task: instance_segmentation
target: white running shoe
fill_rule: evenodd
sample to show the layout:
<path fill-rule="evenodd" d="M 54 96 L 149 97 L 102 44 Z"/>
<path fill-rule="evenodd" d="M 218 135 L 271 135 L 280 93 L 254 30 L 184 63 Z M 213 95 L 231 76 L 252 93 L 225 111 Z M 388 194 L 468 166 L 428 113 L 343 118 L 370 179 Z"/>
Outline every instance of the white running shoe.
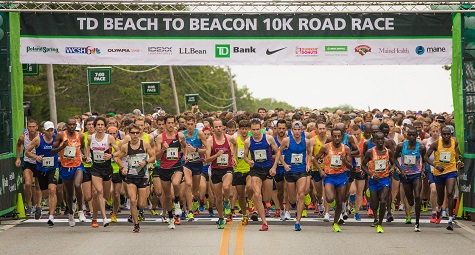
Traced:
<path fill-rule="evenodd" d="M 110 223 L 108 219 L 106 218 L 104 218 L 103 221 L 103 226 L 105 227 L 109 226 Z"/>
<path fill-rule="evenodd" d="M 324 217 L 323 221 L 325 222 L 329 222 L 330 220 L 330 215 L 331 214 L 327 213 L 324 215 Z"/>
<path fill-rule="evenodd" d="M 174 220 L 172 219 L 170 219 L 168 225 L 168 229 L 175 229 L 175 227 Z"/>
<path fill-rule="evenodd" d="M 84 214 L 84 211 L 81 210 L 79 211 L 78 212 L 79 221 L 81 222 L 85 222 L 86 220 L 86 218 Z"/>
<path fill-rule="evenodd" d="M 285 220 L 290 220 L 291 218 L 290 211 L 285 211 Z"/>
<path fill-rule="evenodd" d="M 74 227 L 75 225 L 75 223 L 74 214 L 69 214 L 68 218 L 68 222 L 70 227 Z"/>
<path fill-rule="evenodd" d="M 178 203 L 174 203 L 175 215 L 177 216 L 181 216 L 182 212 L 179 201 Z"/>
<path fill-rule="evenodd" d="M 280 213 L 280 219 L 281 221 L 285 221 L 286 219 L 286 214 L 285 210 L 282 210 Z"/>

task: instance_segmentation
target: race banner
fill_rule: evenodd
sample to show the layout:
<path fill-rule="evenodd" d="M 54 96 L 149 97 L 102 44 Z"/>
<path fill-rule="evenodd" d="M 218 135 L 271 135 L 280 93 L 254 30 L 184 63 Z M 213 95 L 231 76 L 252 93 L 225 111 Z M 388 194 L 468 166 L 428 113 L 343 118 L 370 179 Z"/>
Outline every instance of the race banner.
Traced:
<path fill-rule="evenodd" d="M 331 14 L 310 14 L 306 13 L 282 14 L 159 14 L 155 15 L 149 14 L 134 15 L 130 14 L 104 14 L 21 13 L 21 63 L 55 64 L 116 65 L 363 65 L 387 65 L 451 64 L 452 50 L 451 31 L 452 25 L 451 14 Z"/>

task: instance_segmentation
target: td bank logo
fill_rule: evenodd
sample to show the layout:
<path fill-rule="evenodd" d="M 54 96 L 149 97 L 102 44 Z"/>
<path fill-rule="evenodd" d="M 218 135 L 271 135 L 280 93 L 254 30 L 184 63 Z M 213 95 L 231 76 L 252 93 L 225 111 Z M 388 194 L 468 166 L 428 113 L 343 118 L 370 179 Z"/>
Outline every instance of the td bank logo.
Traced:
<path fill-rule="evenodd" d="M 215 57 L 218 58 L 230 58 L 230 44 L 216 44 L 215 47 Z"/>

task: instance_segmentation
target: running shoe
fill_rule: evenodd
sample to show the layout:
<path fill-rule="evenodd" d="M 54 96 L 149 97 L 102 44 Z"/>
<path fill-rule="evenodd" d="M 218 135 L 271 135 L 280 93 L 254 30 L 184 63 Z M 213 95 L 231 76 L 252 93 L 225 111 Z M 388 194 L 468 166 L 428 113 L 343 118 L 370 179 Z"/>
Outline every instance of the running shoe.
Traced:
<path fill-rule="evenodd" d="M 326 213 L 323 220 L 325 222 L 329 222 L 330 220 L 330 214 L 328 213 Z"/>
<path fill-rule="evenodd" d="M 374 214 L 372 209 L 370 208 L 368 208 L 368 216 L 373 216 Z"/>
<path fill-rule="evenodd" d="M 25 212 L 26 216 L 31 216 L 32 212 L 32 210 L 33 208 L 29 206 L 28 205 L 25 209 Z"/>
<path fill-rule="evenodd" d="M 295 231 L 301 231 L 301 227 L 299 223 L 295 223 L 294 228 Z"/>
<path fill-rule="evenodd" d="M 448 215 L 446 210 L 442 210 L 442 219 L 448 219 Z"/>
<path fill-rule="evenodd" d="M 437 214 L 433 213 L 430 220 L 430 223 L 436 223 L 437 217 L 436 219 L 436 215 Z"/>
<path fill-rule="evenodd" d="M 415 231 L 416 232 L 420 232 L 420 228 L 419 224 L 415 224 L 414 232 Z"/>
<path fill-rule="evenodd" d="M 155 210 L 157 209 L 151 209 L 150 211 L 152 215 L 158 215 L 159 213 Z"/>
<path fill-rule="evenodd" d="M 178 217 L 175 217 L 174 220 L 174 224 L 177 225 L 181 225 L 181 223 Z"/>
<path fill-rule="evenodd" d="M 376 232 L 379 233 L 384 233 L 384 231 L 381 225 L 378 224 L 376 227 Z"/>
<path fill-rule="evenodd" d="M 41 214 L 42 212 L 41 207 L 37 207 L 35 213 L 35 220 L 39 220 L 41 218 Z"/>
<path fill-rule="evenodd" d="M 61 207 L 60 206 L 56 206 L 55 213 L 55 215 L 59 216 L 60 214 L 61 216 Z"/>
<path fill-rule="evenodd" d="M 441 213 L 442 212 L 437 212 L 436 215 L 436 219 L 435 224 L 440 224 L 442 218 Z"/>
<path fill-rule="evenodd" d="M 253 212 L 251 218 L 252 221 L 258 221 L 258 216 L 257 212 Z"/>
<path fill-rule="evenodd" d="M 175 229 L 175 227 L 174 220 L 172 220 L 170 219 L 168 223 L 168 229 Z"/>
<path fill-rule="evenodd" d="M 285 211 L 285 220 L 290 220 L 291 218 L 291 216 L 290 211 Z"/>
<path fill-rule="evenodd" d="M 108 219 L 106 218 L 104 218 L 103 221 L 103 227 L 108 227 L 110 223 Z"/>
<path fill-rule="evenodd" d="M 179 203 L 174 203 L 174 208 L 175 214 L 176 216 L 180 216 L 182 213 L 181 206 L 180 208 L 180 203 L 178 202 Z"/>
<path fill-rule="evenodd" d="M 407 216 L 405 222 L 405 224 L 411 224 L 411 217 L 409 216 Z"/>
<path fill-rule="evenodd" d="M 311 201 L 311 196 L 308 194 L 307 193 L 304 197 L 304 201 L 305 205 L 310 205 Z"/>
<path fill-rule="evenodd" d="M 187 218 L 186 212 L 182 210 L 181 217 L 180 215 L 180 220 L 186 220 Z"/>
<path fill-rule="evenodd" d="M 48 223 L 47 221 L 48 226 L 54 226 L 54 217 L 55 216 L 51 215 L 49 217 Z"/>
<path fill-rule="evenodd" d="M 280 219 L 281 221 L 285 221 L 286 219 L 285 214 L 286 216 L 286 213 L 283 209 L 281 212 L 280 210 L 279 216 L 280 214 Z"/>
<path fill-rule="evenodd" d="M 391 222 L 395 219 L 394 218 L 391 213 L 388 212 L 386 219 L 387 222 Z"/>
<path fill-rule="evenodd" d="M 421 209 L 422 212 L 427 212 L 428 210 L 428 204 L 429 203 L 425 202 L 423 204 L 422 202 Z"/>
<path fill-rule="evenodd" d="M 226 222 L 232 222 L 233 220 L 233 219 L 232 215 L 230 215 L 226 218 Z"/>
<path fill-rule="evenodd" d="M 268 231 L 268 225 L 264 223 L 263 225 L 262 223 L 261 229 L 260 227 L 259 231 Z"/>
<path fill-rule="evenodd" d="M 265 217 L 267 218 L 271 217 L 271 215 L 269 211 L 269 208 L 265 208 Z"/>
<path fill-rule="evenodd" d="M 219 218 L 218 220 L 218 224 L 217 228 L 220 229 L 224 229 L 225 227 L 225 222 L 223 218 Z"/>
<path fill-rule="evenodd" d="M 402 204 L 400 204 L 398 208 L 398 211 L 404 211 L 405 209 L 404 205 Z"/>
<path fill-rule="evenodd" d="M 192 202 L 192 211 L 196 211 L 198 209 L 199 205 L 198 201 L 194 201 L 196 202 Z"/>
<path fill-rule="evenodd" d="M 248 215 L 243 215 L 243 217 L 241 221 L 241 224 L 244 225 L 248 225 Z"/>
<path fill-rule="evenodd" d="M 248 200 L 248 210 L 249 212 L 253 212 L 254 211 L 254 207 L 253 202 L 252 200 Z"/>
<path fill-rule="evenodd" d="M 348 215 L 346 209 L 345 212 L 343 214 L 343 220 L 347 220 L 348 219 Z"/>
<path fill-rule="evenodd" d="M 93 219 L 92 222 L 92 227 L 94 228 L 98 228 L 99 226 L 97 220 Z"/>
<path fill-rule="evenodd" d="M 371 227 L 376 227 L 378 225 L 379 221 L 375 219 L 371 225 Z"/>
<path fill-rule="evenodd" d="M 209 217 L 215 217 L 215 215 L 213 209 L 209 209 L 208 212 L 209 210 Z"/>
<path fill-rule="evenodd" d="M 75 225 L 75 223 L 74 214 L 70 214 L 69 216 L 68 214 L 68 222 L 70 227 L 74 227 Z"/>
<path fill-rule="evenodd" d="M 144 211 L 142 210 L 141 209 L 138 213 L 138 221 L 144 221 L 145 219 L 144 215 Z"/>
<path fill-rule="evenodd" d="M 194 214 L 191 212 L 189 212 L 187 216 L 188 223 L 189 222 L 190 222 L 194 220 Z"/>
<path fill-rule="evenodd" d="M 134 227 L 133 232 L 135 233 L 139 233 L 140 232 L 140 228 L 139 224 L 135 224 Z"/>
<path fill-rule="evenodd" d="M 78 210 L 79 221 L 81 222 L 85 222 L 86 220 L 86 218 L 84 214 L 84 211 L 80 210 L 79 212 Z"/>
<path fill-rule="evenodd" d="M 225 201 L 224 202 L 224 206 L 225 212 L 224 210 L 225 215 L 227 215 L 231 214 L 230 204 L 229 200 Z"/>
<path fill-rule="evenodd" d="M 204 207 L 205 209 L 204 204 L 205 204 L 203 200 L 200 200 L 198 209 L 199 209 L 200 212 L 204 211 Z"/>
<path fill-rule="evenodd" d="M 308 213 L 306 209 L 305 208 L 302 212 L 302 217 L 305 218 L 308 216 Z"/>
<path fill-rule="evenodd" d="M 334 232 L 341 232 L 341 230 L 338 224 L 339 223 L 335 223 L 334 222 L 333 227 Z"/>
<path fill-rule="evenodd" d="M 129 215 L 128 217 L 128 221 L 129 223 L 133 223 L 132 215 Z"/>
<path fill-rule="evenodd" d="M 111 215 L 111 223 L 117 223 L 117 215 L 113 213 Z"/>
<path fill-rule="evenodd" d="M 161 214 L 160 216 L 162 223 L 169 223 L 169 220 L 165 215 Z"/>
<path fill-rule="evenodd" d="M 276 209 L 275 213 L 274 218 L 279 218 L 279 217 L 281 214 L 281 210 L 280 209 Z"/>
<path fill-rule="evenodd" d="M 447 230 L 452 231 L 453 231 L 453 223 L 454 222 L 450 221 L 449 220 L 448 225 L 446 228 Z"/>
<path fill-rule="evenodd" d="M 339 226 L 340 225 L 344 225 L 345 223 L 345 222 L 341 217 L 338 221 Z"/>
<path fill-rule="evenodd" d="M 330 207 L 334 208 L 336 203 L 336 200 L 333 200 L 330 204 L 329 202 Z"/>
<path fill-rule="evenodd" d="M 361 221 L 361 217 L 360 217 L 359 213 L 355 213 L 354 215 L 354 219 L 357 221 Z"/>

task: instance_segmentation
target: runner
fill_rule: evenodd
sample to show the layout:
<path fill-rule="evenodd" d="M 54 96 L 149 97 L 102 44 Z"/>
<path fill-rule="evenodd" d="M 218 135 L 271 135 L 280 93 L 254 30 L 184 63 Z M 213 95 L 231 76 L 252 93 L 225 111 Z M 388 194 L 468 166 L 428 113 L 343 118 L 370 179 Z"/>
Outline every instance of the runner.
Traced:
<path fill-rule="evenodd" d="M 207 205 L 208 211 L 210 217 L 215 217 L 215 215 L 213 209 L 215 205 L 215 200 L 214 193 L 213 193 L 209 178 L 210 164 L 205 161 L 204 161 L 202 170 L 201 174 L 200 191 L 202 198 L 200 202 L 200 211 L 204 210 L 205 204 L 205 200 Z M 205 136 L 206 140 L 208 140 L 211 135 L 211 132 L 210 127 L 206 126 L 202 130 Z M 203 195 L 204 193 L 204 197 L 203 199 Z"/>
<path fill-rule="evenodd" d="M 41 191 L 39 186 L 38 181 L 34 176 L 36 168 L 36 162 L 35 158 L 31 158 L 27 156 L 25 151 L 28 147 L 32 140 L 38 136 L 38 124 L 36 120 L 30 119 L 27 122 L 27 128 L 26 132 L 19 137 L 17 142 L 16 149 L 16 161 L 15 163 L 16 167 L 22 167 L 23 173 L 24 190 L 25 198 L 27 206 L 26 211 L 26 216 L 30 216 L 35 208 L 35 218 L 36 220 L 40 219 L 41 215 Z M 23 164 L 20 158 L 21 150 L 23 145 L 24 153 Z M 32 153 L 34 154 L 35 150 L 33 149 Z"/>
<path fill-rule="evenodd" d="M 216 199 L 216 205 L 219 217 L 218 222 L 218 229 L 224 229 L 225 223 L 224 216 L 231 214 L 231 207 L 229 199 L 232 182 L 233 166 L 236 166 L 236 158 L 232 155 L 235 155 L 236 141 L 233 137 L 224 133 L 223 121 L 220 119 L 214 119 L 213 124 L 214 134 L 207 140 L 205 161 L 211 164 L 211 175 L 212 189 Z"/>
<path fill-rule="evenodd" d="M 244 142 L 249 138 L 248 134 L 250 126 L 250 122 L 247 120 L 241 120 L 238 122 L 239 127 L 236 138 L 237 147 L 236 162 L 236 166 L 233 175 L 232 185 L 236 188 L 237 192 L 237 196 L 238 202 L 242 212 L 242 216 L 241 225 L 248 225 L 248 205 L 246 197 L 246 190 L 249 198 L 252 196 L 251 176 L 249 174 L 250 170 L 250 166 L 244 159 L 244 149 L 245 147 Z"/>
<path fill-rule="evenodd" d="M 309 172 L 311 164 L 311 150 L 313 147 L 309 144 L 309 140 L 304 137 L 304 132 L 302 132 L 302 124 L 300 121 L 292 122 L 292 136 L 284 138 L 280 146 L 280 152 L 284 158 L 285 179 L 287 183 L 287 190 L 289 199 L 289 203 L 293 204 L 297 203 L 297 209 L 296 222 L 294 226 L 294 231 L 301 231 L 300 221 L 302 217 L 302 212 L 305 205 L 305 191 L 307 184 L 307 172 Z"/>
<path fill-rule="evenodd" d="M 436 214 L 437 210 L 437 192 L 434 177 L 432 173 L 433 167 L 426 162 L 426 174 L 428 181 L 430 196 L 429 194 L 432 211 L 430 223 L 435 223 L 437 218 Z M 430 124 L 429 129 L 430 137 L 424 140 L 423 145 L 424 143 L 427 151 L 430 147 L 434 142 L 438 142 L 440 137 L 440 125 L 437 121 Z M 434 161 L 434 155 L 433 153 L 430 155 L 428 155 L 430 160 Z"/>
<path fill-rule="evenodd" d="M 139 208 L 145 208 L 147 204 L 147 189 L 149 175 L 148 170 L 148 164 L 155 161 L 155 157 L 154 152 L 149 143 L 144 141 L 139 138 L 142 129 L 136 124 L 131 124 L 128 128 L 131 139 L 128 143 L 121 146 L 117 162 L 121 170 L 123 175 L 126 175 L 127 191 L 130 201 L 130 209 L 134 224 L 133 232 L 140 232 L 137 204 Z M 128 165 L 127 169 L 123 167 L 122 160 L 126 155 L 128 160 Z"/>
<path fill-rule="evenodd" d="M 84 135 L 76 131 L 78 127 L 75 118 L 69 118 L 66 123 L 67 130 L 58 134 L 55 142 L 53 145 L 52 154 L 58 153 L 62 157 L 60 171 L 60 177 L 63 181 L 65 190 L 67 207 L 68 209 L 68 222 L 71 227 L 75 226 L 73 206 L 74 202 L 74 196 L 78 202 L 78 211 L 83 211 L 82 197 L 83 198 L 81 186 L 83 179 L 83 175 L 85 171 L 84 167 L 82 164 L 81 154 L 85 155 L 84 148 L 85 150 Z"/>
<path fill-rule="evenodd" d="M 346 185 L 348 178 L 346 171 L 347 168 L 351 169 L 353 168 L 351 160 L 350 150 L 347 146 L 342 144 L 343 134 L 340 129 L 334 128 L 331 132 L 332 141 L 323 146 L 314 158 L 317 160 L 323 157 L 324 159 L 324 169 L 321 169 L 320 164 L 315 165 L 320 173 L 321 177 L 324 178 L 325 195 L 327 202 L 331 203 L 336 200 L 336 204 L 333 228 L 334 232 L 342 232 L 338 224 L 339 219 L 338 215 L 342 213 L 342 209 L 343 202 L 346 196 Z"/>
<path fill-rule="evenodd" d="M 34 176 L 38 179 L 38 183 L 42 192 L 43 198 L 48 198 L 49 216 L 47 224 L 50 226 L 54 226 L 54 212 L 57 201 L 56 192 L 56 187 L 59 177 L 58 155 L 53 155 L 51 151 L 56 138 L 56 134 L 54 134 L 54 124 L 50 121 L 46 121 L 43 125 L 44 129 L 42 134 L 40 134 L 33 139 L 26 150 L 26 156 L 32 158 L 36 158 L 36 170 Z M 35 149 L 35 153 L 32 153 L 33 149 Z M 48 190 L 48 192 L 44 191 Z"/>
<path fill-rule="evenodd" d="M 120 202 L 120 198 L 123 188 L 123 180 L 125 177 L 120 171 L 119 166 L 113 158 L 111 163 L 113 170 L 112 179 L 112 191 L 113 189 L 112 200 L 113 198 L 112 205 L 111 222 L 116 224 L 117 220 L 117 216 L 119 208 Z M 109 135 L 113 136 L 117 145 L 121 144 L 118 136 L 119 132 L 118 127 L 108 125 L 107 132 Z M 113 148 L 112 152 L 114 155 L 115 151 Z M 125 135 L 123 131 L 122 133 L 123 137 Z"/>
<path fill-rule="evenodd" d="M 284 178 L 285 170 L 283 164 L 283 157 L 278 163 L 276 170 L 276 174 L 274 177 L 277 193 L 277 198 L 280 204 L 281 211 L 279 216 L 281 221 L 290 220 L 291 218 L 290 210 L 291 206 L 288 202 L 285 205 L 286 208 L 284 208 L 284 196 L 286 187 L 286 183 Z M 288 127 L 286 121 L 282 119 L 278 119 L 276 126 L 276 136 L 273 137 L 278 147 L 280 148 L 282 141 L 287 137 L 287 133 Z M 277 160 L 279 159 L 274 159 Z"/>
<path fill-rule="evenodd" d="M 83 197 L 84 201 L 78 201 L 79 204 L 84 202 L 89 209 L 85 214 L 90 215 L 90 212 L 93 208 L 93 204 L 92 200 L 93 194 L 92 189 L 92 180 L 91 171 L 92 163 L 86 160 L 85 154 L 82 155 L 83 159 L 83 165 L 85 169 L 85 172 L 83 176 L 83 180 L 82 187 Z M 85 120 L 85 130 L 88 130 L 84 134 L 84 143 L 87 149 L 88 144 L 89 144 L 88 140 L 88 136 L 95 134 L 94 123 L 94 118 L 90 117 Z M 86 218 L 84 212 L 79 210 L 78 215 L 81 222 L 85 222 Z"/>
<path fill-rule="evenodd" d="M 451 130 L 447 127 L 443 127 L 441 130 L 441 138 L 436 142 L 432 143 L 424 157 L 425 162 L 435 168 L 432 171 L 436 185 L 437 193 L 437 203 L 438 203 L 436 224 L 439 224 L 441 220 L 441 209 L 446 194 L 448 202 L 449 218 L 447 230 L 453 231 L 454 198 L 455 187 L 458 175 L 457 167 L 463 167 L 462 156 L 458 148 L 458 143 L 452 136 Z M 432 160 L 428 157 L 434 152 L 434 160 Z"/>

